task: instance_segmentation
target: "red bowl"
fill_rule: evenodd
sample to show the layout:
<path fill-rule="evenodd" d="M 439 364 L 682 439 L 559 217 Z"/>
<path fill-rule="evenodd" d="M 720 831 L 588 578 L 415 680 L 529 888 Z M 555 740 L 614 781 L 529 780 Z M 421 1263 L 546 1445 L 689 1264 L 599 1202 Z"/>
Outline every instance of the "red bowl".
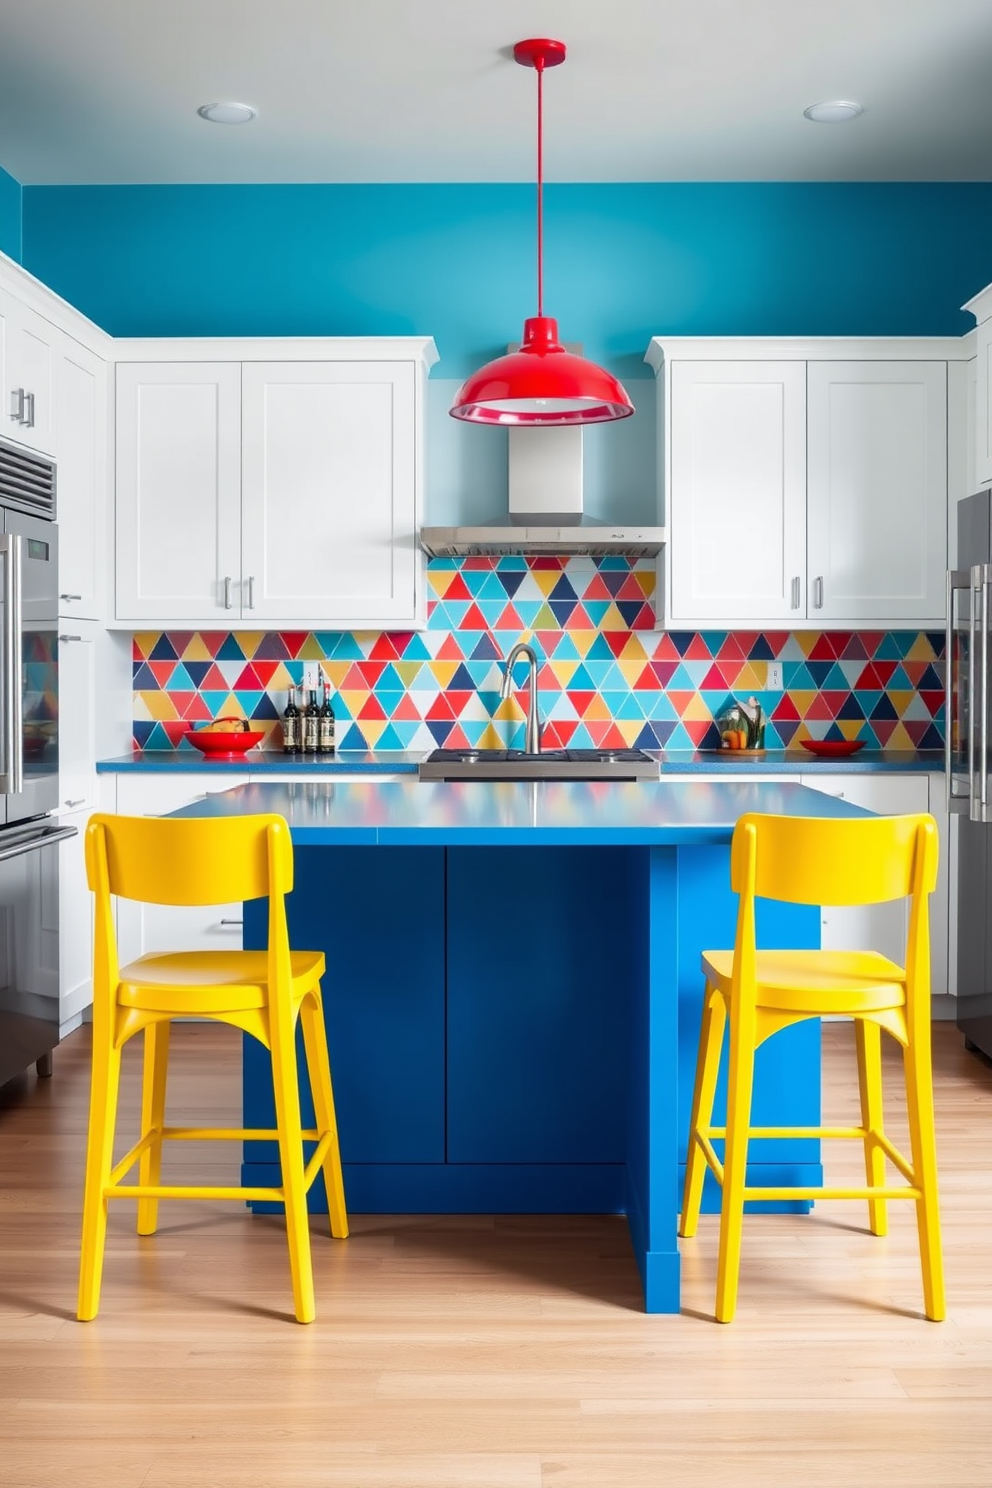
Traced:
<path fill-rule="evenodd" d="M 815 756 L 825 758 L 850 756 L 861 750 L 864 746 L 864 740 L 821 740 L 805 739 L 800 741 L 802 746 Z"/>
<path fill-rule="evenodd" d="M 264 731 L 240 730 L 219 730 L 207 728 L 198 729 L 188 728 L 186 738 L 207 757 L 217 759 L 230 759 L 242 757 L 248 750 L 257 746 L 264 738 Z"/>

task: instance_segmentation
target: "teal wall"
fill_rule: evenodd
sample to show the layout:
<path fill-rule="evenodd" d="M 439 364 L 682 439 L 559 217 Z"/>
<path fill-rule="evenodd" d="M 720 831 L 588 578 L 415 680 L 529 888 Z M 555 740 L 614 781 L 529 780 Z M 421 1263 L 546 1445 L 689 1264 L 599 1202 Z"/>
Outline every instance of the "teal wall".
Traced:
<path fill-rule="evenodd" d="M 432 335 L 442 357 L 430 381 L 426 518 L 434 522 L 485 519 L 506 507 L 506 442 L 503 432 L 466 427 L 446 417 L 459 380 L 521 334 L 523 317 L 535 311 L 534 187 L 529 185 L 24 187 L 23 258 L 26 267 L 113 335 Z M 630 386 L 639 417 L 589 431 L 585 439 L 586 506 L 608 519 L 651 520 L 655 501 L 655 427 L 651 375 L 642 358 L 653 335 L 962 335 L 973 323 L 958 307 L 992 278 L 992 184 L 701 184 L 551 185 L 546 194 L 546 310 L 558 318 L 563 339 L 581 342 L 587 355 L 605 363 Z"/>
<path fill-rule="evenodd" d="M 524 185 L 24 187 L 24 260 L 27 267 L 114 335 L 430 334 L 438 341 L 444 377 L 460 378 L 520 333 L 523 316 L 534 312 L 534 189 Z M 992 185 L 883 184 L 611 184 L 549 186 L 546 216 L 546 309 L 560 320 L 562 333 L 627 378 L 647 375 L 641 359 L 652 334 L 819 335 L 956 334 L 970 327 L 958 306 L 992 278 Z"/>
<path fill-rule="evenodd" d="M 21 262 L 22 244 L 22 186 L 0 166 L 0 251 L 16 261 Z"/>

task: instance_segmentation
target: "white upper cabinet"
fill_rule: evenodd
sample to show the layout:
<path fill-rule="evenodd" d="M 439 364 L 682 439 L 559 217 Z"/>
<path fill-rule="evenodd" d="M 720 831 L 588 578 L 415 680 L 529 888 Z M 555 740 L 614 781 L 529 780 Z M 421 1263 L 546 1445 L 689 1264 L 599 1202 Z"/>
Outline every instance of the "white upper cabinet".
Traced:
<path fill-rule="evenodd" d="M 975 316 L 977 323 L 975 374 L 975 430 L 974 451 L 975 455 L 974 488 L 992 485 L 992 285 L 988 285 L 962 308 Z"/>
<path fill-rule="evenodd" d="M 739 362 L 675 362 L 671 367 L 669 540 L 672 552 L 670 615 L 673 624 L 703 616 L 713 619 L 793 619 L 805 604 L 806 505 L 806 396 L 804 362 Z"/>
<path fill-rule="evenodd" d="M 57 511 L 60 533 L 59 562 L 59 614 L 71 618 L 101 619 L 105 612 L 103 579 L 107 469 L 107 363 L 64 334 L 59 338 L 56 365 L 56 387 L 58 418 L 56 449 L 57 473 Z"/>
<path fill-rule="evenodd" d="M 911 622 L 942 619 L 945 601 L 947 506 L 947 368 L 944 362 L 854 362 L 808 363 L 808 608 L 814 618 L 825 621 L 905 620 Z"/>
<path fill-rule="evenodd" d="M 55 326 L 0 287 L 0 384 L 2 388 L 0 427 L 5 437 L 48 454 L 55 454 L 55 358 L 54 343 L 58 336 Z"/>
<path fill-rule="evenodd" d="M 423 624 L 422 565 L 416 540 L 421 506 L 423 379 L 434 355 L 433 342 L 412 339 L 339 343 L 354 355 L 253 357 L 266 342 L 222 343 L 241 357 L 230 361 L 182 360 L 163 343 L 140 343 L 163 352 L 162 360 L 117 362 L 116 623 L 184 624 L 219 630 L 231 624 L 385 628 Z M 309 350 L 314 343 L 286 342 L 277 351 Z"/>
<path fill-rule="evenodd" d="M 948 358 L 964 360 L 966 349 L 952 340 L 900 342 L 678 341 L 652 342 L 647 358 L 659 374 L 660 421 L 665 433 L 661 464 L 669 539 L 660 572 L 659 622 L 673 628 L 742 627 L 937 625 L 943 623 L 948 517 L 948 396 L 964 397 L 965 378 L 948 379 Z M 955 408 L 956 429 L 965 410 Z"/>
<path fill-rule="evenodd" d="M 420 560 L 416 543 L 416 482 L 415 373 L 412 363 L 377 362 L 305 363 L 245 363 L 243 368 L 242 611 L 244 619 L 365 623 L 409 620 L 414 616 Z"/>
<path fill-rule="evenodd" d="M 241 539 L 241 363 L 173 362 L 161 364 L 123 363 L 116 368 L 116 611 L 117 620 L 209 622 L 217 629 L 240 617 Z"/>

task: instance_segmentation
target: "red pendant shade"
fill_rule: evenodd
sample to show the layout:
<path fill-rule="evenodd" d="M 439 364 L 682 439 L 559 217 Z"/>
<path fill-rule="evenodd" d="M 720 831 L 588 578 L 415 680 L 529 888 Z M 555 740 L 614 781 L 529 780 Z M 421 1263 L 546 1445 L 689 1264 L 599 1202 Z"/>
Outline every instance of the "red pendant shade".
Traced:
<path fill-rule="evenodd" d="M 565 61 L 565 44 L 549 39 L 532 39 L 517 43 L 513 51 L 516 62 L 536 68 L 538 79 L 537 262 L 538 315 L 525 321 L 521 349 L 493 360 L 471 375 L 459 390 L 450 410 L 451 416 L 478 424 L 533 427 L 579 425 L 617 420 L 633 414 L 635 408 L 620 382 L 597 364 L 567 351 L 558 340 L 557 321 L 543 314 L 543 75 L 545 68 Z"/>

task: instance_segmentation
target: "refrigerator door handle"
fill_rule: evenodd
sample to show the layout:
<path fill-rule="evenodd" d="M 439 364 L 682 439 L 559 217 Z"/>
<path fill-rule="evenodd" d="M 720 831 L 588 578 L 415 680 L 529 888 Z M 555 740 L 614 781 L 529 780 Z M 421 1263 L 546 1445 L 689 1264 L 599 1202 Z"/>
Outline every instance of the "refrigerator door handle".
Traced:
<path fill-rule="evenodd" d="M 18 533 L 0 535 L 0 559 L 3 571 L 4 595 L 0 640 L 3 674 L 3 690 L 0 706 L 2 710 L 2 740 L 4 770 L 1 778 L 6 795 L 23 792 L 23 761 L 21 743 L 23 727 L 23 706 L 21 681 L 22 619 L 21 580 L 21 538 Z"/>
<path fill-rule="evenodd" d="M 988 820 L 989 770 L 988 765 L 989 733 L 989 598 L 991 569 L 989 565 L 978 565 L 978 571 L 981 576 L 981 603 L 980 607 L 981 639 L 981 701 L 979 747 L 980 786 L 979 791 L 980 821 L 985 824 Z"/>
<path fill-rule="evenodd" d="M 966 741 L 968 780 L 968 814 L 970 820 L 980 821 L 980 813 L 976 784 L 976 715 L 978 708 L 976 689 L 978 671 L 976 661 L 978 607 L 976 603 L 976 585 L 980 585 L 980 565 L 970 569 L 969 589 L 968 646 L 968 725 Z"/>
<path fill-rule="evenodd" d="M 945 654 L 945 727 L 944 750 L 945 776 L 945 797 L 947 810 L 962 809 L 964 799 L 953 795 L 953 725 L 955 721 L 953 714 L 954 693 L 953 688 L 953 661 L 954 625 L 953 598 L 955 591 L 970 587 L 970 570 L 948 570 L 946 577 Z M 969 751 L 969 783 L 970 787 L 971 755 Z"/>

